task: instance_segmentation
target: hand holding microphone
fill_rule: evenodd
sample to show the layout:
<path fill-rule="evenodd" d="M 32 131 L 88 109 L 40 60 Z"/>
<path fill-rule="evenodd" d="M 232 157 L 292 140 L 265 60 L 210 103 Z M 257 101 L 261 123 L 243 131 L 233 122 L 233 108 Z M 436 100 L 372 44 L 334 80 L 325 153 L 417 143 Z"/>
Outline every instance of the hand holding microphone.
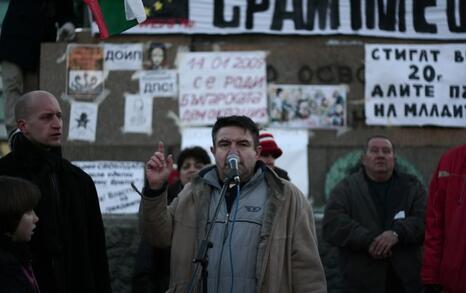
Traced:
<path fill-rule="evenodd" d="M 234 153 L 232 153 L 227 156 L 227 161 L 229 168 L 229 173 L 228 171 L 226 180 L 233 181 L 237 184 L 241 183 L 240 182 L 239 169 L 239 164 L 240 160 L 238 155 Z"/>

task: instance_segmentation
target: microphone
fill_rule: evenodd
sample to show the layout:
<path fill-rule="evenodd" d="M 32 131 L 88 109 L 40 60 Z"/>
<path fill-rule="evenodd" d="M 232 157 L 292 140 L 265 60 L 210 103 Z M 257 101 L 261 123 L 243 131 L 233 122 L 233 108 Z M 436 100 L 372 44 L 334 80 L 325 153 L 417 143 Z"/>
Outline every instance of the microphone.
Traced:
<path fill-rule="evenodd" d="M 229 179 L 233 179 L 237 184 L 240 183 L 239 170 L 239 168 L 238 168 L 240 160 L 238 155 L 234 153 L 232 153 L 227 156 L 227 160 L 230 170 L 230 174 Z"/>

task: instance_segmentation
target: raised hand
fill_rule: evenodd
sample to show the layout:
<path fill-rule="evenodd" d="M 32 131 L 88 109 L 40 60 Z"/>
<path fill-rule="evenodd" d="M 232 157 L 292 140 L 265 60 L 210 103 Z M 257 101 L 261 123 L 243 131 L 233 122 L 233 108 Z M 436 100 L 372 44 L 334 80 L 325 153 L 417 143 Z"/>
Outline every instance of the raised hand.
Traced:
<path fill-rule="evenodd" d="M 146 164 L 146 177 L 148 181 L 150 189 L 158 189 L 162 188 L 163 184 L 167 182 L 168 176 L 173 169 L 173 159 L 172 155 L 165 156 L 164 150 L 164 146 L 163 142 L 159 142 L 158 149 L 149 159 Z"/>

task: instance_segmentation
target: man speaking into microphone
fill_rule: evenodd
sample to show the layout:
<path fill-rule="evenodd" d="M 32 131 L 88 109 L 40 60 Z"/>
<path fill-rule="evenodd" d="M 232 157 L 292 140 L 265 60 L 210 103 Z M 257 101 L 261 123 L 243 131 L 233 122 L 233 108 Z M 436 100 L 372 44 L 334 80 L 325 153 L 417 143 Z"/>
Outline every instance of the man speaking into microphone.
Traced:
<path fill-rule="evenodd" d="M 259 159 L 261 148 L 258 141 L 259 131 L 255 123 L 247 116 L 230 116 L 218 118 L 212 130 L 212 152 L 215 158 L 215 165 L 203 168 L 167 207 L 167 178 L 173 167 L 173 156 L 164 154 L 164 144 L 160 143 L 156 151 L 146 163 L 147 184 L 144 189 L 140 209 L 140 218 L 143 234 L 147 241 L 157 247 L 171 247 L 170 292 L 236 292 L 247 293 L 261 292 L 265 293 L 284 292 L 326 292 L 325 276 L 319 256 L 313 216 L 310 204 L 299 189 L 291 183 L 280 178 Z M 198 259 L 206 238 L 208 242 L 206 257 L 195 264 L 193 260 Z M 199 262 L 204 264 L 203 269 L 199 269 Z"/>

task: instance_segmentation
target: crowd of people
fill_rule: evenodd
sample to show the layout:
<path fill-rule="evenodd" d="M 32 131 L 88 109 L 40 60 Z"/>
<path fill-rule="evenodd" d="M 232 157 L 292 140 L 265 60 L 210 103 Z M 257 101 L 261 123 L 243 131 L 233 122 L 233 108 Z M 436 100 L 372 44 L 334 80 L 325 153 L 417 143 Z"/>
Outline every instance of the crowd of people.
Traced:
<path fill-rule="evenodd" d="M 314 217 L 310 202 L 292 182 L 286 171 L 274 164 L 283 152 L 270 132 L 260 132 L 256 123 L 246 116 L 218 117 L 212 129 L 212 164 L 208 153 L 198 146 L 181 150 L 177 162 L 161 142 L 145 164 L 146 184 L 142 193 L 139 216 L 143 238 L 138 249 L 133 284 L 133 293 L 152 292 L 327 292 L 325 272 L 319 255 Z M 3 22 L 0 38 L 0 58 L 3 86 L 6 99 L 5 117 L 11 152 L 0 160 L 0 292 L 64 293 L 111 293 L 104 227 L 95 186 L 90 176 L 62 156 L 63 114 L 59 103 L 52 93 L 37 90 L 41 42 L 71 41 L 75 37 L 73 5 L 72 0 L 11 1 Z M 368 138 L 361 159 L 361 168 L 340 181 L 333 190 L 325 208 L 322 226 L 322 238 L 339 249 L 338 259 L 344 291 L 350 293 L 466 293 L 466 144 L 452 148 L 441 157 L 427 191 L 415 176 L 404 173 L 397 168 L 395 148 L 389 136 L 377 135 Z M 330 101 L 317 92 L 314 105 L 311 99 L 287 99 L 283 89 L 277 87 L 271 107 L 272 121 L 311 120 L 313 113 L 325 118 L 326 125 L 343 125 L 343 98 L 335 92 Z M 166 67 L 167 48 L 162 44 L 154 43 L 149 47 L 147 69 L 158 70 Z"/>
<path fill-rule="evenodd" d="M 187 148 L 181 151 L 176 162 L 172 155 L 166 153 L 164 143 L 160 143 L 145 165 L 146 184 L 142 192 L 139 215 L 142 234 L 133 281 L 133 292 L 328 292 L 325 274 L 319 254 L 313 212 L 309 201 L 291 181 L 286 172 L 274 165 L 283 152 L 270 132 L 260 132 L 255 122 L 245 116 L 218 117 L 212 129 L 212 164 L 208 152 L 200 147 Z M 404 173 L 397 168 L 395 148 L 389 137 L 378 135 L 368 138 L 361 159 L 361 168 L 340 181 L 333 190 L 325 208 L 322 224 L 323 238 L 339 250 L 338 258 L 345 292 L 378 292 L 387 293 L 436 292 L 457 293 L 466 292 L 466 221 L 466 144 L 453 148 L 442 156 L 427 191 L 415 176 Z M 63 114 L 55 96 L 45 91 L 31 91 L 18 98 L 14 111 L 17 129 L 11 141 L 11 152 L 0 160 L 0 279 L 2 292 L 111 292 L 104 229 L 95 185 L 89 176 L 62 156 L 61 147 Z"/>

